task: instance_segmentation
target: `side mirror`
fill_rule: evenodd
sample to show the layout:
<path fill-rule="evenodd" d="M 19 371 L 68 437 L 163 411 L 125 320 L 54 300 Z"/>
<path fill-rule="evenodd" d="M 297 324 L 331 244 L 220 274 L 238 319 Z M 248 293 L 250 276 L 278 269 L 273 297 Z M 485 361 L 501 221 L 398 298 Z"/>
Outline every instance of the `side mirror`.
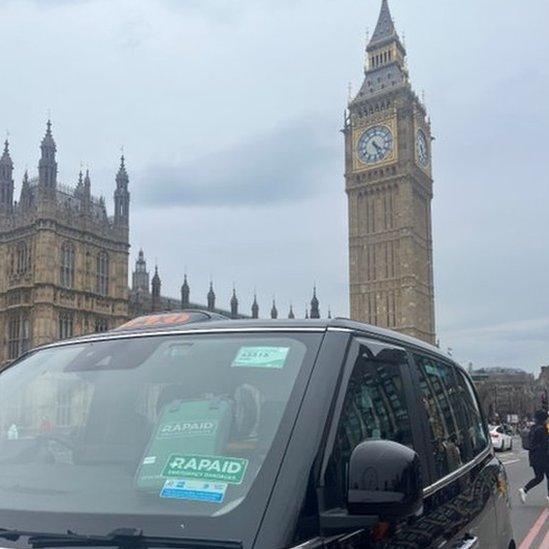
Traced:
<path fill-rule="evenodd" d="M 421 509 L 423 501 L 423 487 L 420 461 L 417 453 L 407 447 L 392 441 L 382 440 L 369 440 L 358 445 L 352 452 L 349 464 L 347 506 L 350 515 L 374 515 L 390 518 L 401 518 L 415 514 Z"/>

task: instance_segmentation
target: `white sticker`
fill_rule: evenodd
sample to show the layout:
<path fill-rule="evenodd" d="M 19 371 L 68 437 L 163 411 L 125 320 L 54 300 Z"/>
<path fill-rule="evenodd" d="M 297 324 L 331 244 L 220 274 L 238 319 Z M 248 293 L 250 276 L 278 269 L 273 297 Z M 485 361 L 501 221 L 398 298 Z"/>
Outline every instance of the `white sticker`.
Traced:
<path fill-rule="evenodd" d="M 241 347 L 231 365 L 231 367 L 259 368 L 270 369 L 283 369 L 289 352 L 289 347 L 245 347 Z"/>
<path fill-rule="evenodd" d="M 215 483 L 186 479 L 167 479 L 161 491 L 160 497 L 168 499 L 174 499 L 196 501 L 215 503 L 222 503 L 227 489 L 227 483 Z"/>
<path fill-rule="evenodd" d="M 151 465 L 156 463 L 156 456 L 147 456 L 149 457 L 145 457 L 143 461 L 143 465 Z"/>

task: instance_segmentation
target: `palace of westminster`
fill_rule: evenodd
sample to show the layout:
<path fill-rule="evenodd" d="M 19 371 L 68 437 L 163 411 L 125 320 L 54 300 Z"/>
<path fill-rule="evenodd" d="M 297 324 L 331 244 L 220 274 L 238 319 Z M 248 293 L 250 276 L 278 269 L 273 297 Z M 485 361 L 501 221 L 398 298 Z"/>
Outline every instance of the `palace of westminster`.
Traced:
<path fill-rule="evenodd" d="M 79 174 L 75 187 L 63 186 L 57 178 L 56 144 L 48 120 L 36 177 L 25 172 L 18 201 L 14 200 L 14 167 L 6 140 L 0 163 L 0 363 L 13 359 L 32 347 L 75 335 L 108 330 L 135 316 L 148 312 L 193 308 L 219 312 L 233 318 L 259 318 L 259 309 L 255 295 L 249 316 L 241 314 L 235 290 L 227 310 L 218 309 L 212 283 L 204 304 L 191 302 L 189 284 L 185 275 L 179 300 L 162 296 L 158 268 L 151 281 L 143 251 L 139 252 L 131 284 L 128 288 L 130 205 L 129 179 L 123 155 L 115 178 L 114 215 L 108 215 L 104 199 L 92 196 L 89 172 Z M 345 117 L 345 177 L 349 208 L 350 309 L 353 319 L 397 330 L 433 343 L 435 339 L 431 220 L 432 181 L 431 174 L 431 138 L 430 125 L 425 108 L 411 88 L 406 65 L 406 51 L 394 27 L 387 0 L 382 0 L 380 17 L 368 46 L 364 81 L 357 95 L 350 100 Z M 307 317 L 320 318 L 319 303 L 315 288 Z M 278 318 L 278 312 L 274 302 L 269 317 Z M 287 317 L 295 318 L 291 307 Z"/>
<path fill-rule="evenodd" d="M 207 305 L 191 302 L 189 284 L 185 274 L 180 300 L 161 296 L 161 282 L 157 267 L 151 281 L 142 249 L 139 253 L 132 277 L 132 287 L 128 288 L 130 198 L 128 175 L 123 155 L 115 179 L 114 216 L 108 216 L 104 199 L 92 196 L 90 174 L 79 172 L 76 187 L 61 185 L 57 179 L 56 145 L 49 120 L 42 143 L 37 178 L 24 173 L 19 200 L 14 200 L 13 164 L 6 139 L 0 162 L 0 264 L 2 268 L 0 279 L 0 332 L 3 336 L 3 343 L 0 347 L 0 362 L 14 359 L 32 347 L 82 334 L 105 331 L 118 326 L 133 317 L 148 313 L 192 308 L 216 312 L 232 318 L 259 318 L 259 307 L 255 295 L 249 317 L 240 313 L 235 289 L 227 311 L 216 307 L 216 298 L 212 282 L 206 298 Z M 320 318 L 319 305 L 315 288 L 311 302 L 310 318 Z M 278 311 L 274 301 L 269 317 L 278 318 Z M 296 318 L 291 307 L 288 318 Z"/>

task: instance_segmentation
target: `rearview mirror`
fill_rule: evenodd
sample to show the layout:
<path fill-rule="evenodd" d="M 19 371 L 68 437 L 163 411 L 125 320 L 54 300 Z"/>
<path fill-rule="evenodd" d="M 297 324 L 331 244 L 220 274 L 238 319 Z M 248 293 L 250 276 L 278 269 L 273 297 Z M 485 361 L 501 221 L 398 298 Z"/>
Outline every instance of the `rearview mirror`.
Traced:
<path fill-rule="evenodd" d="M 350 515 L 374 515 L 390 518 L 401 518 L 415 514 L 421 509 L 423 500 L 423 487 L 421 467 L 419 458 L 416 452 L 407 447 L 392 441 L 382 440 L 369 440 L 358 445 L 352 452 L 349 464 L 347 506 Z"/>

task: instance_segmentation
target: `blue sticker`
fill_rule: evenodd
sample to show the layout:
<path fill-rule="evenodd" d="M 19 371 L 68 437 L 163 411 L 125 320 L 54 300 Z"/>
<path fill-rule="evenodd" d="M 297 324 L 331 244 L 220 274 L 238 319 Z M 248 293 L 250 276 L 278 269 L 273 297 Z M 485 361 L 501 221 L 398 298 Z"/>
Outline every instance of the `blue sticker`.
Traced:
<path fill-rule="evenodd" d="M 206 482 L 198 480 L 182 479 L 167 479 L 161 491 L 160 497 L 168 499 L 172 499 L 196 501 L 215 503 L 221 503 L 223 501 L 227 487 L 227 483 L 218 483 Z"/>

